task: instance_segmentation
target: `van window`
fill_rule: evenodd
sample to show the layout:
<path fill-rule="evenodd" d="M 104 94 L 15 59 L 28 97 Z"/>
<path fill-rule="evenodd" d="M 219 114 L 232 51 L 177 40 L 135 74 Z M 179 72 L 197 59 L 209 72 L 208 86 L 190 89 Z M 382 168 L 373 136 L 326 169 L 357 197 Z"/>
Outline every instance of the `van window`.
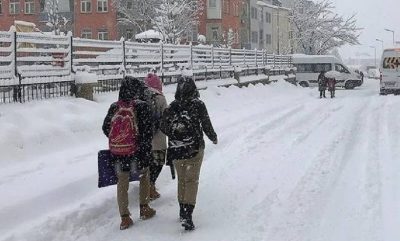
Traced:
<path fill-rule="evenodd" d="M 327 63 L 323 64 L 316 64 L 314 67 L 314 71 L 315 73 L 319 73 L 323 71 L 327 72 L 332 70 L 332 68 L 331 64 Z"/>
<path fill-rule="evenodd" d="M 300 73 L 313 73 L 313 68 L 312 64 L 299 64 L 295 67 L 297 67 L 297 72 Z"/>
<path fill-rule="evenodd" d="M 319 73 L 323 71 L 327 72 L 331 70 L 332 70 L 331 64 L 326 63 L 324 64 L 298 64 L 294 66 L 297 67 L 297 73 Z"/>
<path fill-rule="evenodd" d="M 399 68 L 400 64 L 400 57 L 385 57 L 383 63 L 383 68 L 386 69 L 394 69 Z"/>
<path fill-rule="evenodd" d="M 335 69 L 337 72 L 350 74 L 350 73 L 343 65 L 339 64 L 335 64 Z"/>

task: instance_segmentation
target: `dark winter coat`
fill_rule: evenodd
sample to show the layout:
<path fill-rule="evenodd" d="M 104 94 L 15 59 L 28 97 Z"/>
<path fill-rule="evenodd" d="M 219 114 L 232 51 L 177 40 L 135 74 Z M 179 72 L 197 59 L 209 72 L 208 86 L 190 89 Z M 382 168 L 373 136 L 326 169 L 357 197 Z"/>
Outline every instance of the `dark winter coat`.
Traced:
<path fill-rule="evenodd" d="M 161 124 L 161 129 L 169 138 L 167 154 L 167 160 L 170 164 L 174 160 L 186 159 L 194 157 L 201 148 L 202 150 L 205 146 L 203 135 L 203 131 L 211 141 L 216 142 L 217 140 L 217 135 L 214 130 L 205 105 L 199 98 L 199 93 L 192 78 L 181 78 L 178 81 L 177 90 L 175 95 L 175 99 L 164 112 Z M 186 146 L 178 146 L 174 145 L 174 131 L 172 127 L 173 116 L 181 114 L 183 111 L 187 111 L 193 127 L 190 134 L 193 138 L 193 144 Z"/>
<path fill-rule="evenodd" d="M 319 91 L 325 91 L 327 87 L 327 83 L 326 79 L 325 74 L 324 72 L 321 72 L 318 77 L 318 81 Z"/>
<path fill-rule="evenodd" d="M 336 79 L 334 78 L 327 78 L 327 80 L 328 90 L 331 91 L 335 90 L 336 86 Z"/>
<path fill-rule="evenodd" d="M 152 132 L 151 113 L 149 105 L 144 101 L 141 100 L 145 87 L 143 83 L 136 79 L 131 77 L 125 77 L 120 87 L 119 98 L 120 101 L 135 101 L 135 110 L 138 123 L 138 146 L 139 144 L 138 152 L 134 156 L 128 157 L 114 156 L 114 161 L 121 162 L 122 170 L 125 171 L 129 171 L 132 160 L 136 160 L 138 170 L 148 167 L 150 163 L 153 159 L 151 151 L 152 149 L 152 138 L 153 134 Z M 118 109 L 117 103 L 112 103 L 104 120 L 102 128 L 105 135 L 108 137 L 111 129 L 111 120 Z"/>

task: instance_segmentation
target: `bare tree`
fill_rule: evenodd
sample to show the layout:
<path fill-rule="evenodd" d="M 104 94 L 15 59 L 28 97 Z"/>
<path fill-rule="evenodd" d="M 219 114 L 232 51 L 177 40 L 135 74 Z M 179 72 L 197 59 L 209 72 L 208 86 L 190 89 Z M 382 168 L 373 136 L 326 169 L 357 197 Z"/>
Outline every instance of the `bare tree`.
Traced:
<path fill-rule="evenodd" d="M 60 14 L 59 7 L 59 0 L 47 0 L 46 3 L 45 10 L 47 13 L 48 18 L 46 23 L 46 27 L 47 26 L 52 29 L 53 33 L 56 35 L 60 35 L 61 33 L 66 31 L 66 27 L 69 21 L 68 19 Z"/>
<path fill-rule="evenodd" d="M 307 0 L 296 0 L 292 9 L 290 19 L 293 30 L 293 40 L 297 49 L 295 51 L 307 54 L 318 55 L 325 54 L 335 48 L 337 48 L 346 44 L 355 45 L 359 44 L 358 40 L 361 29 L 356 26 L 356 14 L 346 18 L 333 12 L 335 8 L 330 0 L 325 0 L 317 3 Z"/>
<path fill-rule="evenodd" d="M 152 28 L 152 23 L 151 25 L 152 20 L 157 16 L 155 10 L 159 5 L 161 0 L 112 0 L 113 7 L 118 10 L 118 15 L 117 22 L 125 26 L 132 26 L 142 32 Z"/>
<path fill-rule="evenodd" d="M 187 33 L 191 31 L 194 26 L 198 25 L 199 17 L 202 11 L 203 7 L 202 1 L 196 0 L 160 0 L 160 4 L 155 9 L 156 15 L 157 16 L 151 19 L 155 30 L 159 31 L 162 35 L 172 43 L 176 43 L 180 38 L 184 37 Z"/>

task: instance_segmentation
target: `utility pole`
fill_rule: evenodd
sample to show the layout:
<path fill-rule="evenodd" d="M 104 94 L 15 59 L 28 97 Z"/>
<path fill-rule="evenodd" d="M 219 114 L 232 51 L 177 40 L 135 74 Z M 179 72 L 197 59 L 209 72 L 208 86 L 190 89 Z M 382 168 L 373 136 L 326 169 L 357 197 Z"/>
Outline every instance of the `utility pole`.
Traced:
<path fill-rule="evenodd" d="M 385 31 L 392 32 L 393 38 L 393 46 L 395 46 L 395 31 L 390 29 L 385 29 Z"/>

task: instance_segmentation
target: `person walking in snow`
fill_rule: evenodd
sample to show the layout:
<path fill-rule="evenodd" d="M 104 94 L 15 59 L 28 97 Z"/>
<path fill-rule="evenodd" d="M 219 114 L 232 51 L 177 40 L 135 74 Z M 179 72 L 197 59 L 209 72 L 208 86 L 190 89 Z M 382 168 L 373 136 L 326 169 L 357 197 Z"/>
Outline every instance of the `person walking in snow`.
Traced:
<path fill-rule="evenodd" d="M 336 79 L 331 77 L 330 77 L 328 78 L 327 79 L 328 91 L 330 92 L 331 98 L 335 98 L 336 81 Z"/>
<path fill-rule="evenodd" d="M 160 195 L 157 191 L 155 185 L 158 178 L 165 163 L 167 145 L 166 144 L 166 138 L 165 134 L 160 131 L 161 118 L 164 111 L 167 107 L 167 102 L 165 97 L 162 91 L 162 83 L 159 77 L 155 74 L 149 73 L 145 79 L 145 83 L 149 90 L 150 90 L 152 110 L 153 131 L 152 148 L 153 160 L 150 164 L 150 199 L 154 200 L 160 197 Z"/>
<path fill-rule="evenodd" d="M 161 129 L 168 137 L 167 162 L 172 162 L 176 169 L 178 180 L 178 199 L 180 207 L 180 219 L 185 230 L 193 230 L 195 226 L 192 219 L 192 214 L 195 207 L 198 189 L 200 170 L 203 160 L 205 144 L 203 136 L 203 131 L 214 144 L 218 143 L 217 135 L 214 130 L 205 105 L 199 98 L 200 96 L 193 79 L 189 77 L 179 77 L 177 88 L 175 95 L 175 99 L 164 112 L 161 125 Z"/>
<path fill-rule="evenodd" d="M 150 198 L 149 197 L 150 188 L 149 165 L 153 160 L 151 150 L 152 132 L 151 113 L 149 105 L 143 99 L 145 85 L 136 78 L 129 77 L 125 77 L 122 82 L 119 93 L 119 100 L 111 105 L 104 120 L 102 129 L 105 135 L 109 138 L 110 148 L 113 162 L 114 161 L 118 179 L 117 188 L 117 200 L 121 219 L 120 230 L 128 229 L 133 224 L 128 207 L 128 195 L 130 172 L 135 171 L 140 172 L 140 218 L 143 220 L 151 218 L 156 214 L 155 210 L 149 207 Z"/>
<path fill-rule="evenodd" d="M 323 71 L 319 74 L 318 79 L 318 83 L 320 95 L 320 98 L 326 98 L 325 92 L 326 90 L 326 84 L 327 86 L 325 75 L 325 71 Z"/>

